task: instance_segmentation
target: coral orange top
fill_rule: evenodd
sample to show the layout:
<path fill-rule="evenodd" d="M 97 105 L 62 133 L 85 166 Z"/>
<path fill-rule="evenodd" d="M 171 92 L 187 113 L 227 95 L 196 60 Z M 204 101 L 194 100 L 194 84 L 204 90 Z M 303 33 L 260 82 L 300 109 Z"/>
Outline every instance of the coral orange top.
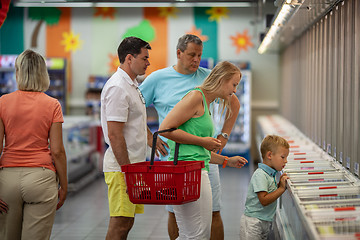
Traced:
<path fill-rule="evenodd" d="M 52 123 L 57 122 L 63 122 L 63 118 L 61 106 L 58 100 L 49 96 L 41 92 L 19 91 L 4 95 L 0 99 L 0 117 L 3 122 L 5 130 L 5 144 L 0 161 L 0 167 L 44 167 L 56 171 L 51 156 L 49 145 L 49 133 Z"/>

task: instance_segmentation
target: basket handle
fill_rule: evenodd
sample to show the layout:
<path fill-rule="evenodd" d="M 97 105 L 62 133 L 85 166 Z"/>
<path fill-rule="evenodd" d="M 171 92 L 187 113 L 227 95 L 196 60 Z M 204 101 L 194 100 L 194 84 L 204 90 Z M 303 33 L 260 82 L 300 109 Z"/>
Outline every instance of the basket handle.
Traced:
<path fill-rule="evenodd" d="M 156 148 L 157 137 L 159 133 L 168 132 L 170 132 L 175 130 L 178 128 L 172 128 L 163 130 L 159 131 L 156 131 L 153 135 L 153 139 L 151 155 L 150 165 L 152 165 L 154 164 L 154 160 Z M 179 143 L 176 142 L 174 156 L 174 165 L 177 165 L 178 159 L 179 147 Z"/>

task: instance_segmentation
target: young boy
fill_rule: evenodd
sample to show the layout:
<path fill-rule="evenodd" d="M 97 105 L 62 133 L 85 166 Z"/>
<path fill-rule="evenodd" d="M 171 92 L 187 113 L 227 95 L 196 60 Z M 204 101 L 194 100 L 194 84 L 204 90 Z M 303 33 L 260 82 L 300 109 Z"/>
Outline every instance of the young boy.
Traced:
<path fill-rule="evenodd" d="M 287 157 L 289 153 L 289 144 L 284 138 L 274 135 L 268 135 L 263 140 L 260 148 L 263 162 L 258 164 L 258 168 L 254 173 L 249 184 L 245 207 L 245 212 L 241 219 L 240 228 L 240 240 L 246 240 L 267 239 L 271 228 L 272 222 L 276 209 L 276 200 L 286 191 L 286 180 L 289 177 L 285 174 L 281 175 L 279 183 L 277 185 L 275 177 L 277 172 L 282 170 L 287 162 Z"/>

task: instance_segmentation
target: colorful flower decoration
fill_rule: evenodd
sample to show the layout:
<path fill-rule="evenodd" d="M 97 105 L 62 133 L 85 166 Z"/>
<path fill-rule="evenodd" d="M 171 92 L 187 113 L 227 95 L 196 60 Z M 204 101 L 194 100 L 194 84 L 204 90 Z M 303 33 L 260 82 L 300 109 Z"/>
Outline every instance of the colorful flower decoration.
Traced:
<path fill-rule="evenodd" d="M 114 19 L 115 9 L 116 8 L 108 7 L 95 7 L 96 11 L 94 15 L 96 17 L 100 16 L 105 19 L 106 18 Z"/>
<path fill-rule="evenodd" d="M 238 54 L 242 50 L 248 51 L 248 47 L 253 47 L 253 43 L 251 42 L 251 38 L 248 34 L 248 30 L 243 30 L 245 31 L 241 34 L 237 32 L 235 36 L 230 36 L 231 39 L 233 43 L 231 44 L 236 47 L 236 53 Z"/>
<path fill-rule="evenodd" d="M 228 8 L 224 7 L 213 7 L 207 10 L 206 9 L 206 14 L 210 15 L 209 20 L 210 21 L 215 21 L 215 19 L 218 23 L 220 21 L 222 17 L 227 18 L 229 18 L 228 17 L 227 13 L 229 12 Z"/>
<path fill-rule="evenodd" d="M 158 7 L 159 12 L 159 16 L 167 18 L 171 17 L 176 18 L 177 18 L 176 12 L 177 13 L 179 11 L 178 8 L 174 7 Z"/>
<path fill-rule="evenodd" d="M 202 30 L 200 29 L 196 29 L 196 28 L 194 25 L 191 30 L 192 31 L 187 32 L 187 34 L 190 34 L 198 36 L 203 42 L 206 42 L 208 40 L 208 36 L 204 35 L 202 35 Z"/>
<path fill-rule="evenodd" d="M 119 68 L 120 63 L 117 55 L 110 54 L 108 55 L 110 60 L 109 63 L 109 73 L 111 74 L 117 71 L 118 66 Z"/>
<path fill-rule="evenodd" d="M 60 44 L 65 46 L 65 52 L 69 52 L 70 51 L 74 52 L 80 48 L 81 48 L 82 43 L 83 41 L 79 39 L 79 34 L 75 35 L 72 31 L 70 32 L 65 32 L 62 34 L 63 38 L 63 39 Z"/>

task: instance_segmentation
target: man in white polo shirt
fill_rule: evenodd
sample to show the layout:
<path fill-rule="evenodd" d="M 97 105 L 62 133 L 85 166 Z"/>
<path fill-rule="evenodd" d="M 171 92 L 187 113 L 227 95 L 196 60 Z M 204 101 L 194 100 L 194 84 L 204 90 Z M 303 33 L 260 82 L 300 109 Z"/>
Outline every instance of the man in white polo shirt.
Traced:
<path fill-rule="evenodd" d="M 106 239 L 126 239 L 134 223 L 135 214 L 144 212 L 144 206 L 130 203 L 126 188 L 124 175 L 121 171 L 121 166 L 127 164 L 145 161 L 146 157 L 147 139 L 146 134 L 151 133 L 147 131 L 146 112 L 145 102 L 138 87 L 136 79 L 137 75 L 143 75 L 150 64 L 149 59 L 150 44 L 136 37 L 128 37 L 121 42 L 118 48 L 118 54 L 120 66 L 107 82 L 104 87 L 101 94 L 101 123 L 104 135 L 105 141 L 109 146 L 105 153 L 104 158 L 103 169 L 105 177 L 105 181 L 108 186 L 108 195 L 110 218 Z"/>

